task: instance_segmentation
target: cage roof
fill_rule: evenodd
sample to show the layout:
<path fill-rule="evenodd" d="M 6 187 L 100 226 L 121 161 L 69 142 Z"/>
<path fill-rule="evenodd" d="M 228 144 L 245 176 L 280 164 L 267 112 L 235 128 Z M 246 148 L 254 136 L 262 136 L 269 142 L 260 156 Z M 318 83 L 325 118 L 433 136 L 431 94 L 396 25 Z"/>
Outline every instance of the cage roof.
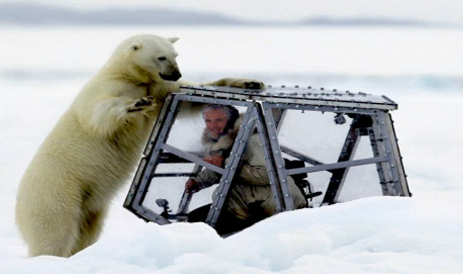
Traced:
<path fill-rule="evenodd" d="M 384 95 L 378 96 L 361 92 L 355 93 L 348 91 L 329 90 L 322 88 L 317 89 L 310 87 L 298 87 L 300 86 L 288 87 L 284 86 L 278 87 L 267 86 L 265 90 L 260 90 L 244 89 L 228 87 L 206 86 L 182 86 L 179 92 L 187 94 L 197 94 L 203 96 L 225 99 L 253 101 L 259 101 L 275 103 L 308 105 L 327 106 L 356 108 L 371 109 L 394 110 L 398 108 L 398 104 Z"/>

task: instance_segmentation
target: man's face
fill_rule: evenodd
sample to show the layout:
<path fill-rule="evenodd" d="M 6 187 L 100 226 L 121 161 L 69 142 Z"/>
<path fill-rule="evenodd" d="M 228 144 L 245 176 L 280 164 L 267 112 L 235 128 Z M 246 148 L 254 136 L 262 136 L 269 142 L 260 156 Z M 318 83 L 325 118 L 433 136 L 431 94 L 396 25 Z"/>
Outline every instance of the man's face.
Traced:
<path fill-rule="evenodd" d="M 226 126 L 228 122 L 227 116 L 225 112 L 221 110 L 212 110 L 205 111 L 204 116 L 205 124 L 211 138 L 216 140 L 217 139 L 223 134 Z"/>

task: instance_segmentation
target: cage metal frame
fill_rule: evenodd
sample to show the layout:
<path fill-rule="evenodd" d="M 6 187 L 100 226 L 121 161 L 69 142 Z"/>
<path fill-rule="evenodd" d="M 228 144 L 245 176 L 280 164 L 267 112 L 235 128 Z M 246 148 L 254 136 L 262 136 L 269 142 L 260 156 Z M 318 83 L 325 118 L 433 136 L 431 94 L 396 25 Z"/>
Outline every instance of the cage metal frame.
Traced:
<path fill-rule="evenodd" d="M 123 206 L 144 220 L 166 225 L 174 220 L 179 222 L 187 220 L 188 208 L 193 194 L 185 191 L 176 214 L 160 214 L 142 204 L 153 177 L 191 176 L 206 167 L 222 175 L 206 220 L 214 228 L 222 210 L 248 140 L 252 134 L 258 134 L 263 148 L 273 196 L 278 212 L 294 210 L 294 205 L 286 177 L 292 175 L 326 171 L 332 174 L 321 205 L 329 205 L 337 202 L 350 167 L 375 164 L 381 186 L 382 194 L 386 196 L 411 196 L 390 111 L 398 109 L 398 104 L 385 96 L 376 96 L 363 93 L 340 92 L 336 90 L 328 91 L 323 89 L 317 90 L 306 88 L 267 87 L 264 92 L 226 87 L 196 86 L 182 86 L 179 92 L 170 94 L 167 98 L 155 124 Z M 180 109 L 181 102 L 208 104 L 220 104 L 246 107 L 246 112 L 229 156 L 230 160 L 227 166 L 221 168 L 204 161 L 198 154 L 182 150 L 167 144 L 169 133 Z M 335 123 L 345 123 L 344 114 L 353 118 L 337 162 L 331 163 L 322 163 L 310 157 L 279 144 L 278 133 L 288 110 L 296 110 L 335 113 Z M 160 163 L 195 163 L 193 173 L 160 173 L 155 170 Z M 374 157 L 353 160 L 361 136 L 368 136 Z M 285 165 L 283 154 L 289 155 L 311 165 L 307 167 L 287 169 Z"/>

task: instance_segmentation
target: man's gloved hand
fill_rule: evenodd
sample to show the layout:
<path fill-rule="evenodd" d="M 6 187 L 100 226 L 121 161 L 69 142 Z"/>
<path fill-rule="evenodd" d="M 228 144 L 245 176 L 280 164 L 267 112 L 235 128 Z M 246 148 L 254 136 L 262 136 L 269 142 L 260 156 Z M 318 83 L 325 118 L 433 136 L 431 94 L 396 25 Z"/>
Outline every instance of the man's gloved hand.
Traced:
<path fill-rule="evenodd" d="M 212 155 L 205 157 L 203 160 L 209 163 L 217 166 L 222 167 L 224 162 L 224 157 L 220 155 Z"/>
<path fill-rule="evenodd" d="M 194 180 L 193 179 L 189 179 L 186 183 L 185 185 L 185 189 L 190 193 L 198 192 L 200 189 L 200 184 Z"/>

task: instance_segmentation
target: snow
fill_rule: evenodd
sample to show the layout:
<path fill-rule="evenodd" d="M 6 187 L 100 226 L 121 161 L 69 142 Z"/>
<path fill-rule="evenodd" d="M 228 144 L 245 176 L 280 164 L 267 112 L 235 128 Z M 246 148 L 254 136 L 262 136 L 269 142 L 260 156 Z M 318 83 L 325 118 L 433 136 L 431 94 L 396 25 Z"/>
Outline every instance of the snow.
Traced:
<path fill-rule="evenodd" d="M 462 187 L 459 170 L 461 164 L 463 132 L 459 118 L 463 100 L 462 56 L 463 40 L 462 30 L 368 28 L 364 29 L 330 28 L 286 29 L 192 28 L 123 28 L 117 29 L 95 28 L 9 28 L 0 29 L 4 41 L 0 46 L 0 167 L 0 273 L 298 273 L 461 273 L 463 269 L 463 204 L 461 197 Z M 272 85 L 282 84 L 334 88 L 386 95 L 399 103 L 399 110 L 392 112 L 410 187 L 414 197 L 369 197 L 335 205 L 288 212 L 274 216 L 226 239 L 222 239 L 208 225 L 180 223 L 164 226 L 144 222 L 122 207 L 130 181 L 114 201 L 102 236 L 96 244 L 68 259 L 45 256 L 27 259 L 27 250 L 14 225 L 14 209 L 16 190 L 25 168 L 41 142 L 84 84 L 103 64 L 118 42 L 128 36 L 137 33 L 153 33 L 181 38 L 177 45 L 183 75 L 190 80 L 199 81 L 225 76 L 255 76 Z"/>

